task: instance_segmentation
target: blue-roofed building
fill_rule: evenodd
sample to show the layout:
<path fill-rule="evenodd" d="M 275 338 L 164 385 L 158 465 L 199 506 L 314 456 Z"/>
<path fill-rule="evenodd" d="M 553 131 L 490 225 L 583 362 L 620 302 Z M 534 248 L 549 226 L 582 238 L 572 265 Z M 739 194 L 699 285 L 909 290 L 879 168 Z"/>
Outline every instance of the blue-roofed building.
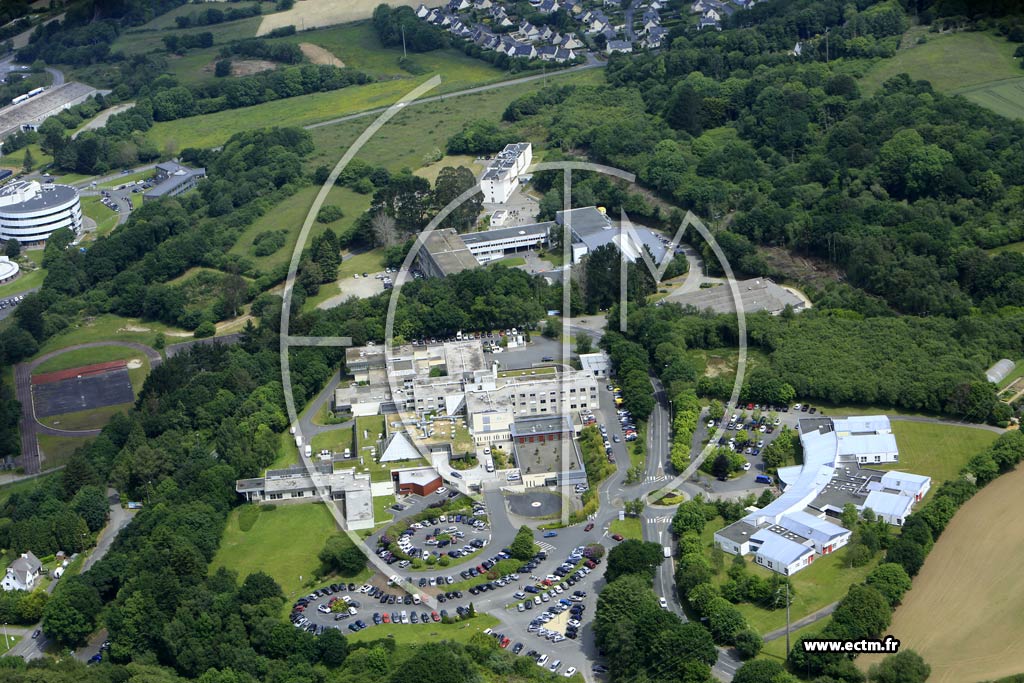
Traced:
<path fill-rule="evenodd" d="M 654 262 L 660 264 L 668 252 L 666 241 L 644 226 L 629 226 L 624 230 L 614 224 L 603 209 L 593 206 L 557 212 L 555 223 L 561 227 L 568 221 L 572 236 L 573 263 L 577 262 L 587 254 L 609 244 L 614 244 L 629 260 L 634 261 L 641 257 L 642 250 L 646 247 L 653 256 Z"/>
<path fill-rule="evenodd" d="M 180 195 L 195 187 L 201 179 L 206 177 L 205 168 L 192 169 L 173 161 L 169 161 L 159 164 L 155 167 L 154 186 L 142 195 L 144 201 Z"/>
<path fill-rule="evenodd" d="M 851 504 L 860 512 L 870 509 L 876 516 L 895 526 L 901 526 L 916 503 L 921 501 L 930 488 L 930 478 L 924 475 L 868 469 L 863 464 L 889 463 L 898 461 L 898 451 L 888 418 L 884 416 L 858 416 L 844 419 L 818 418 L 802 419 L 799 424 L 800 438 L 803 449 L 803 464 L 779 469 L 778 478 L 783 486 L 782 493 L 764 508 L 753 510 L 740 520 L 715 532 L 715 543 L 725 552 L 742 555 L 753 554 L 756 563 L 787 576 L 805 567 L 817 557 L 835 552 L 849 542 L 851 532 L 836 523 L 846 505 Z"/>

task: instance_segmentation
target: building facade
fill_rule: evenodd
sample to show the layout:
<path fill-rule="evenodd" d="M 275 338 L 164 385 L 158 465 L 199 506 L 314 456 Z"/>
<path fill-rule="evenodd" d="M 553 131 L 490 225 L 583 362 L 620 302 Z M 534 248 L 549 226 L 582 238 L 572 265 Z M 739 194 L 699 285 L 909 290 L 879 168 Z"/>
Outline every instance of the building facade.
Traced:
<path fill-rule="evenodd" d="M 484 203 L 499 204 L 507 202 L 519 183 L 519 178 L 532 163 L 532 144 L 527 142 L 508 144 L 491 162 L 481 177 L 480 184 Z"/>
<path fill-rule="evenodd" d="M 184 193 L 194 188 L 200 180 L 206 177 L 205 168 L 195 169 L 170 161 L 159 164 L 155 167 L 154 186 L 143 195 L 143 200 L 148 201 L 165 197 L 173 197 Z"/>
<path fill-rule="evenodd" d="M 28 552 L 22 554 L 10 564 L 0 585 L 5 591 L 18 590 L 30 592 L 36 588 L 42 569 L 41 561 L 32 553 Z"/>
<path fill-rule="evenodd" d="M 82 213 L 79 194 L 75 188 L 65 185 L 43 185 L 35 181 L 14 181 L 0 188 L 0 239 L 17 241 L 23 244 L 36 244 L 44 242 L 58 229 L 69 228 L 76 236 L 82 229 Z"/>

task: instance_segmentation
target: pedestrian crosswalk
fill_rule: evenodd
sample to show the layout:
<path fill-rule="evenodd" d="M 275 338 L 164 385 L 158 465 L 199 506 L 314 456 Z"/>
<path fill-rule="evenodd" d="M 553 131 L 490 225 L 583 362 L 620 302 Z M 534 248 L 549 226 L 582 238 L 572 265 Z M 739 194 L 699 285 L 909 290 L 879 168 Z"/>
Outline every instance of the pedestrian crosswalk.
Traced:
<path fill-rule="evenodd" d="M 645 483 L 653 483 L 658 482 L 665 481 L 669 478 L 664 475 L 659 476 L 647 476 L 645 479 Z"/>
<path fill-rule="evenodd" d="M 554 545 L 542 541 L 538 541 L 537 544 L 543 552 L 551 552 L 555 549 Z"/>
<path fill-rule="evenodd" d="M 655 524 L 669 524 L 672 520 L 672 516 L 659 516 L 657 517 L 649 517 L 648 521 Z"/>

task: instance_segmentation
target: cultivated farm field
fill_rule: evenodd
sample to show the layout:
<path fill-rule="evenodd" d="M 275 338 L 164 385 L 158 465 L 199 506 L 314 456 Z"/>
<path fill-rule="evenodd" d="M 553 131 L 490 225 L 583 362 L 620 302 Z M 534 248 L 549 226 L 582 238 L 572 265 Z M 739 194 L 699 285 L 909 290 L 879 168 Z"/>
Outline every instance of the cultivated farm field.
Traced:
<path fill-rule="evenodd" d="M 1002 678 L 1024 670 L 1024 576 L 1020 569 L 1024 561 L 1024 499 L 1018 494 L 1024 483 L 1024 468 L 1001 477 L 987 486 L 959 510 L 936 544 L 895 615 L 888 632 L 901 641 L 901 649 L 912 648 L 931 665 L 930 683 L 968 683 Z M 878 661 L 878 657 L 861 656 L 857 661 L 862 669 Z"/>
<path fill-rule="evenodd" d="M 292 9 L 263 17 L 256 35 L 262 36 L 277 28 L 293 25 L 300 31 L 370 18 L 375 8 L 380 4 L 379 0 L 346 0 L 342 3 L 335 0 L 298 0 Z M 389 4 L 393 7 L 400 6 L 418 7 L 419 0 L 390 0 Z"/>

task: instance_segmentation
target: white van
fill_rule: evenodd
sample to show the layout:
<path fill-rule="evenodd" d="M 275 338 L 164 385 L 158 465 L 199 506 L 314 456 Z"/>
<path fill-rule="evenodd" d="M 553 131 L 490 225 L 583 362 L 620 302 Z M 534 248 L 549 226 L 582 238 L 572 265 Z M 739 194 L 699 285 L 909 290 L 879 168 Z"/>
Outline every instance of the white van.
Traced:
<path fill-rule="evenodd" d="M 413 604 L 416 605 L 420 605 L 421 603 L 421 598 L 419 594 L 413 594 L 412 596 Z"/>

